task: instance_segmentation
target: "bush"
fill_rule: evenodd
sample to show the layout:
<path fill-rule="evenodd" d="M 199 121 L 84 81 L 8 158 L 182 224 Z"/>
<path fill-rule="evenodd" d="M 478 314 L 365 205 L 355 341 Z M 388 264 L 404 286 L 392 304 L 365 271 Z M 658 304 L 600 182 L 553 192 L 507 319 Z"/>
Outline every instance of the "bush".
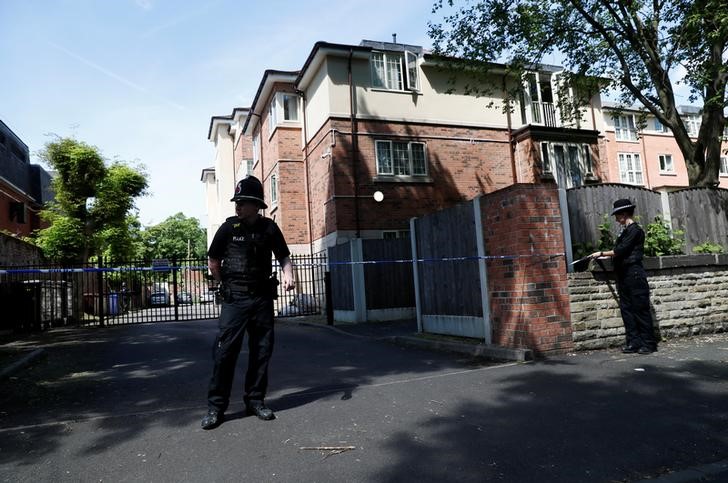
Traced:
<path fill-rule="evenodd" d="M 671 234 L 668 224 L 658 214 L 652 223 L 648 224 L 645 230 L 646 234 L 644 250 L 645 256 L 653 256 L 676 255 L 683 254 L 684 240 L 684 232 L 680 230 L 676 230 Z"/>
<path fill-rule="evenodd" d="M 693 252 L 699 254 L 705 253 L 708 254 L 719 254 L 724 253 L 724 248 L 720 244 L 714 243 L 710 241 L 705 241 L 704 243 L 697 245 L 693 248 Z"/>

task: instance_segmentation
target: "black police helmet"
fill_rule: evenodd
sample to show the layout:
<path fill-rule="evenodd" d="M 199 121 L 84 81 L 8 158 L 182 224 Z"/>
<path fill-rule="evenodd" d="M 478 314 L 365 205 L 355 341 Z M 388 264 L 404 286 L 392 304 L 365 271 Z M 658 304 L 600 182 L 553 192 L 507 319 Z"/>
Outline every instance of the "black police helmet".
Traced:
<path fill-rule="evenodd" d="M 247 177 L 238 182 L 235 189 L 235 193 L 233 197 L 230 201 L 236 202 L 241 201 L 254 201 L 258 203 L 261 208 L 265 209 L 267 206 L 264 200 L 263 186 L 257 178 L 253 176 L 247 176 Z"/>
<path fill-rule="evenodd" d="M 634 211 L 635 205 L 628 199 L 620 199 L 615 201 L 613 205 L 613 210 L 611 214 L 614 215 L 624 211 Z"/>

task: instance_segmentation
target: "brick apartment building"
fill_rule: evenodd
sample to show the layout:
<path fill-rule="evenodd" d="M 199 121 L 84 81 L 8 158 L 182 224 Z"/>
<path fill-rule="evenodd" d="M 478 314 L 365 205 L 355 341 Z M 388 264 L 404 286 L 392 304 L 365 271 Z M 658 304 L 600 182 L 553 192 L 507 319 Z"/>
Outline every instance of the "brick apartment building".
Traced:
<path fill-rule="evenodd" d="M 643 122 L 639 123 L 640 113 L 639 109 L 626 109 L 618 110 L 614 104 L 605 103 L 603 110 L 605 118 L 605 129 L 604 134 L 606 157 L 608 161 L 606 179 L 613 182 L 633 184 L 659 191 L 670 191 L 688 186 L 688 174 L 684 158 L 670 130 L 651 115 L 647 115 Z M 693 138 L 697 138 L 701 122 L 701 112 L 692 106 L 679 106 L 679 112 L 685 122 L 689 133 Z M 723 138 L 719 178 L 720 188 L 728 188 L 728 128 L 726 128 Z"/>
<path fill-rule="evenodd" d="M 50 201 L 53 197 L 51 189 L 51 175 L 40 166 L 30 163 L 28 147 L 4 122 L 0 121 L 0 229 L 4 230 L 15 236 L 28 236 L 35 230 L 42 227 L 42 222 L 39 215 L 43 203 Z"/>
<path fill-rule="evenodd" d="M 520 80 L 506 76 L 504 65 L 492 68 L 493 83 L 509 87 L 521 85 L 523 94 L 516 100 L 512 112 L 503 109 L 505 93 L 498 91 L 479 97 L 465 92 L 469 80 L 464 73 L 453 86 L 447 59 L 435 57 L 418 46 L 384 42 L 362 41 L 358 46 L 317 42 L 299 71 L 266 70 L 250 108 L 236 108 L 231 115 L 212 117 L 208 137 L 216 146 L 215 166 L 202 171 L 207 184 L 210 238 L 223 219 L 234 212 L 228 200 L 236 181 L 251 172 L 263 181 L 269 216 L 280 224 L 295 253 L 314 253 L 351 238 L 383 238 L 407 236 L 408 220 L 517 183 L 554 182 L 566 188 L 601 182 L 629 183 L 659 190 L 671 190 L 688 186 L 687 169 L 674 138 L 652 116 L 638 128 L 638 110 L 618 110 L 611 104 L 603 106 L 599 94 L 593 95 L 577 121 L 564 124 L 558 111 L 556 83 L 561 67 L 544 66 Z M 696 136 L 700 117 L 694 108 L 684 107 L 681 112 Z M 728 187 L 728 159 L 721 159 L 721 187 Z M 374 198 L 375 192 L 383 195 L 380 202 Z"/>
<path fill-rule="evenodd" d="M 231 115 L 212 117 L 208 137 L 216 146 L 215 166 L 202 171 L 208 194 L 209 236 L 233 210 L 229 197 L 235 181 L 251 172 L 263 181 L 269 216 L 279 223 L 295 253 L 316 252 L 352 237 L 379 238 L 407 236 L 409 219 L 518 183 L 555 182 L 569 186 L 600 180 L 599 166 L 606 165 L 601 134 L 604 128 L 599 95 L 593 96 L 577 124 L 565 125 L 560 119 L 552 86 L 560 68 L 545 66 L 527 77 L 523 95 L 513 112 L 504 112 L 502 91 L 479 97 L 465 92 L 466 78 L 451 86 L 447 60 L 436 58 L 418 46 L 364 40 L 359 46 L 316 42 L 300 71 L 265 71 L 252 105 L 247 109 L 235 109 Z M 494 81 L 507 87 L 521 81 L 507 77 L 502 65 L 493 70 Z M 378 202 L 374 193 L 384 195 Z"/>

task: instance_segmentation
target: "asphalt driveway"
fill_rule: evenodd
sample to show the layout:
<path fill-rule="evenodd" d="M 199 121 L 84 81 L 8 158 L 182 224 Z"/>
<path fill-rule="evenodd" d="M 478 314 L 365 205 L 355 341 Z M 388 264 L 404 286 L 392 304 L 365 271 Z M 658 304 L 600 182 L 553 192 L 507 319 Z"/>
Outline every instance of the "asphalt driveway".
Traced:
<path fill-rule="evenodd" d="M 322 327 L 280 323 L 277 330 L 268 403 L 278 416 L 270 423 L 242 415 L 242 383 L 246 354 L 242 353 L 227 422 L 213 431 L 200 430 L 217 321 L 196 321 L 101 328 L 56 330 L 24 345 L 45 348 L 46 357 L 0 384 L 0 481 L 426 481 L 589 482 L 634 481 L 728 459 L 728 336 L 722 335 L 664 343 L 656 355 L 638 356 L 609 351 L 575 354 L 529 363 L 498 364 L 463 359 L 456 355 L 396 346 L 374 338 L 352 336 Z"/>

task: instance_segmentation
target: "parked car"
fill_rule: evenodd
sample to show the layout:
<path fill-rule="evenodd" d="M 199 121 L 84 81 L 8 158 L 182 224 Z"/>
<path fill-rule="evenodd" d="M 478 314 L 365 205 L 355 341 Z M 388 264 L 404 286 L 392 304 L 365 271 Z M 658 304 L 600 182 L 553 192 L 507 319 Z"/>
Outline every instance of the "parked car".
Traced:
<path fill-rule="evenodd" d="M 179 305 L 185 305 L 192 304 L 193 302 L 191 294 L 189 292 L 183 291 L 184 292 L 179 292 L 177 296 L 177 300 Z"/>
<path fill-rule="evenodd" d="M 201 292 L 199 302 L 202 303 L 211 303 L 215 301 L 215 296 L 214 292 L 211 291 Z"/>
<path fill-rule="evenodd" d="M 157 291 L 151 293 L 150 298 L 150 305 L 154 307 L 155 306 L 165 306 L 169 305 L 169 296 L 167 292 L 163 291 Z"/>

